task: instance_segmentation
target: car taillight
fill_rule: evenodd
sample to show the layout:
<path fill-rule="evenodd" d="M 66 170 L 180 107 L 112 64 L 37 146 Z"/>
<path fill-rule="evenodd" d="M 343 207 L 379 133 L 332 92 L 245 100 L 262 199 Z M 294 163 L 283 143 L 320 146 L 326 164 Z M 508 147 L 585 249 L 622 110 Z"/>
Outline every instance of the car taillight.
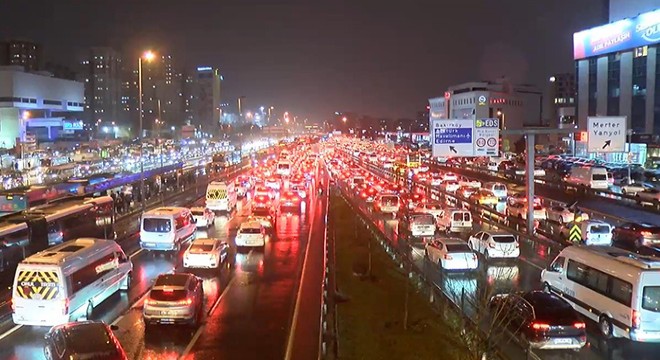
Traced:
<path fill-rule="evenodd" d="M 15 303 L 13 297 L 10 300 L 10 301 L 12 312 L 16 311 L 15 310 Z"/>
<path fill-rule="evenodd" d="M 578 329 L 584 329 L 586 328 L 586 324 L 583 322 L 575 322 L 573 326 Z"/>
<path fill-rule="evenodd" d="M 543 323 L 534 322 L 531 327 L 535 330 L 540 331 L 545 331 L 549 330 L 550 327 L 549 324 Z"/>
<path fill-rule="evenodd" d="M 445 260 L 451 260 L 454 258 L 449 254 L 445 254 L 444 257 Z"/>
<path fill-rule="evenodd" d="M 641 234 L 643 237 L 648 237 L 652 236 L 652 233 L 649 231 L 642 231 Z"/>
<path fill-rule="evenodd" d="M 639 328 L 641 324 L 641 314 L 640 312 L 636 310 L 632 310 L 632 327 L 635 328 Z"/>
<path fill-rule="evenodd" d="M 178 301 L 177 304 L 180 305 L 188 305 L 192 304 L 192 299 L 190 298 L 186 298 L 186 299 Z"/>
<path fill-rule="evenodd" d="M 362 196 L 363 198 L 367 196 L 365 192 L 362 192 L 361 194 L 361 198 Z"/>

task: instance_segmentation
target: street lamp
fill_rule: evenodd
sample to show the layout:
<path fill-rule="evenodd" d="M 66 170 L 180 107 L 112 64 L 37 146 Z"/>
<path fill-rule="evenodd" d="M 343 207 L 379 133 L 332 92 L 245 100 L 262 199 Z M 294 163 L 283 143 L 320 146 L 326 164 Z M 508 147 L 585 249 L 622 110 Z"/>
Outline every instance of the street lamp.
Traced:
<path fill-rule="evenodd" d="M 144 176 L 143 145 L 143 103 L 142 80 L 142 64 L 143 60 L 149 62 L 155 58 L 155 54 L 149 50 L 144 53 L 139 57 L 138 62 L 138 69 L 139 111 L 139 132 L 140 160 L 140 184 L 141 206 L 142 210 L 144 213 L 146 201 L 145 203 Z"/>
<path fill-rule="evenodd" d="M 342 119 L 343 122 L 346 123 L 348 119 L 346 119 L 348 118 L 344 116 Z"/>

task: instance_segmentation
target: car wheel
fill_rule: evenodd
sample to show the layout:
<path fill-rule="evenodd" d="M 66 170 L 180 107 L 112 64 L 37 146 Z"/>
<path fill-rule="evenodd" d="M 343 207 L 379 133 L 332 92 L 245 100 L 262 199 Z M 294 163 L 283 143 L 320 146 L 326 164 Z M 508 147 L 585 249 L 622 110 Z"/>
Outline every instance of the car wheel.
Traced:
<path fill-rule="evenodd" d="M 559 223 L 563 225 L 565 223 L 564 218 L 560 216 L 559 219 Z"/>
<path fill-rule="evenodd" d="M 50 351 L 50 346 L 46 345 L 44 348 L 44 357 L 48 360 L 52 360 L 51 349 Z"/>
<path fill-rule="evenodd" d="M 603 337 L 607 339 L 609 339 L 613 337 L 612 330 L 613 330 L 611 322 L 607 316 L 602 316 L 599 320 L 599 329 Z"/>
<path fill-rule="evenodd" d="M 549 284 L 550 283 L 544 282 L 543 287 L 543 291 L 547 293 L 551 293 L 551 288 Z"/>
<path fill-rule="evenodd" d="M 128 291 L 130 288 L 132 284 L 132 272 L 129 272 L 121 288 L 121 290 L 126 291 Z"/>
<path fill-rule="evenodd" d="M 625 188 L 622 189 L 622 194 L 625 195 L 627 195 L 627 192 Z"/>

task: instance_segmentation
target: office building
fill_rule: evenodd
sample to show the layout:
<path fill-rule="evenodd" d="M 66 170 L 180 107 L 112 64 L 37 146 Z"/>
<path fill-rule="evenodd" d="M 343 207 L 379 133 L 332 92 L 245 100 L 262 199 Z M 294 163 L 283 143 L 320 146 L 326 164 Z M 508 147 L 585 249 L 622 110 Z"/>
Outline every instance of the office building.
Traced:
<path fill-rule="evenodd" d="M 41 70 L 41 46 L 29 40 L 19 39 L 14 39 L 0 42 L 0 64 L 5 66 L 14 65 L 23 66 L 26 71 L 34 71 Z"/>
<path fill-rule="evenodd" d="M 207 67 L 198 67 L 197 69 L 194 86 L 195 90 L 195 95 L 193 96 L 194 122 L 195 125 L 201 125 L 202 131 L 207 133 L 216 134 L 218 131 L 221 118 L 221 83 L 222 77 L 217 68 Z"/>
<path fill-rule="evenodd" d="M 5 66 L 0 68 L 0 148 L 11 148 L 17 145 L 17 138 L 21 142 L 26 142 L 28 138 L 43 141 L 49 141 L 83 130 L 83 124 L 76 115 L 82 113 L 84 104 L 84 83 L 70 80 L 56 78 L 47 73 L 34 73 L 26 72 L 22 66 Z"/>
<path fill-rule="evenodd" d="M 570 73 L 562 73 L 549 76 L 548 83 L 546 101 L 548 111 L 547 115 L 550 120 L 549 127 L 556 127 L 561 129 L 566 128 L 574 128 L 576 124 L 575 112 L 577 96 L 575 78 L 574 74 Z"/>
<path fill-rule="evenodd" d="M 586 129 L 587 116 L 626 116 L 628 120 L 628 127 L 638 134 L 645 133 L 649 134 L 660 132 L 660 53 L 659 49 L 660 39 L 660 9 L 656 3 L 656 10 L 579 32 L 574 34 L 574 55 L 578 88 L 577 116 L 579 129 Z M 639 1 L 640 8 L 632 7 L 637 1 L 627 1 L 623 2 L 612 0 L 610 4 L 610 15 L 612 20 L 649 8 L 649 2 Z"/>
<path fill-rule="evenodd" d="M 627 18 L 633 18 L 640 14 L 657 10 L 660 6 L 657 0 L 605 0 L 606 4 L 605 5 L 606 11 L 608 16 L 603 19 L 604 22 L 613 22 Z"/>
<path fill-rule="evenodd" d="M 119 122 L 122 118 L 122 99 L 121 97 L 122 85 L 121 73 L 122 69 L 122 60 L 118 52 L 109 47 L 92 47 L 79 54 L 79 67 L 78 76 L 78 80 L 85 83 L 85 118 L 89 123 L 102 122 Z"/>
<path fill-rule="evenodd" d="M 542 126 L 542 95 L 540 91 L 531 85 L 514 85 L 505 79 L 494 81 L 470 82 L 449 87 L 443 96 L 429 99 L 430 120 L 439 119 L 466 119 L 499 118 L 501 130 L 514 129 L 521 129 L 527 126 Z M 513 143 L 519 139 L 520 135 L 507 135 L 502 137 L 502 146 L 504 151 L 512 151 Z"/>

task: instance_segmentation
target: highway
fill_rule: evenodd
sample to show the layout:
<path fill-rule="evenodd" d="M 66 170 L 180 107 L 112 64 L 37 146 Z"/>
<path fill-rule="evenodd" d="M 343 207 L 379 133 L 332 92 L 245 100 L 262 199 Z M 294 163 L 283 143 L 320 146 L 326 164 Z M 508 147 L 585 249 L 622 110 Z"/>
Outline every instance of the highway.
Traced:
<path fill-rule="evenodd" d="M 250 214 L 250 198 L 242 200 L 230 215 L 217 217 L 215 226 L 205 229 L 198 229 L 197 237 L 215 237 L 228 242 L 231 247 L 229 259 L 219 270 L 193 271 L 202 278 L 205 295 L 205 319 L 199 328 L 174 328 L 163 326 L 146 334 L 141 316 L 144 297 L 157 275 L 172 271 L 182 272 L 182 252 L 174 258 L 139 250 L 130 255 L 134 268 L 133 283 L 129 293 L 118 293 L 96 308 L 92 318 L 119 326 L 115 333 L 130 359 L 167 359 L 284 358 L 287 347 L 300 348 L 296 342 L 309 343 L 314 337 L 318 341 L 318 318 L 299 316 L 298 328 L 308 329 L 306 336 L 295 338 L 293 344 L 289 344 L 290 332 L 298 297 L 306 298 L 309 294 L 299 294 L 299 282 L 308 244 L 322 244 L 325 213 L 325 199 L 318 199 L 310 190 L 311 196 L 308 202 L 303 204 L 300 212 L 278 213 L 276 230 L 263 250 L 237 251 L 233 241 L 240 223 Z M 14 326 L 0 335 L 0 359 L 43 359 L 43 336 L 48 331 L 46 327 Z M 313 266 L 320 267 L 317 257 L 309 260 Z M 320 281 L 311 276 L 310 281 Z"/>
<path fill-rule="evenodd" d="M 521 254 L 519 260 L 485 263 L 481 258 L 482 266 L 475 274 L 455 274 L 443 275 L 437 265 L 429 263 L 424 254 L 424 243 L 422 239 L 410 239 L 410 255 L 416 268 L 430 280 L 448 297 L 460 306 L 463 292 L 468 299 L 484 299 L 483 294 L 492 294 L 541 289 L 540 273 L 554 258 L 557 253 L 563 246 L 548 239 L 531 239 L 520 237 Z M 600 336 L 595 323 L 587 322 L 589 344 L 579 352 L 567 351 L 545 351 L 535 350 L 533 355 L 542 359 L 634 359 L 641 360 L 656 359 L 660 344 L 633 343 L 624 339 L 607 340 Z M 400 253 L 405 254 L 409 244 L 407 240 L 398 236 L 398 220 L 390 215 L 384 216 L 374 213 L 371 206 L 353 196 L 348 187 L 343 187 L 344 193 L 382 232 L 388 239 L 392 246 L 398 249 Z M 472 233 L 492 227 L 475 216 L 475 222 Z M 469 315 L 476 310 L 464 301 L 463 310 Z M 500 204 L 497 211 L 502 212 L 506 205 Z M 476 300 L 478 304 L 485 304 L 485 300 Z M 363 164 L 364 168 L 374 169 Z"/>

